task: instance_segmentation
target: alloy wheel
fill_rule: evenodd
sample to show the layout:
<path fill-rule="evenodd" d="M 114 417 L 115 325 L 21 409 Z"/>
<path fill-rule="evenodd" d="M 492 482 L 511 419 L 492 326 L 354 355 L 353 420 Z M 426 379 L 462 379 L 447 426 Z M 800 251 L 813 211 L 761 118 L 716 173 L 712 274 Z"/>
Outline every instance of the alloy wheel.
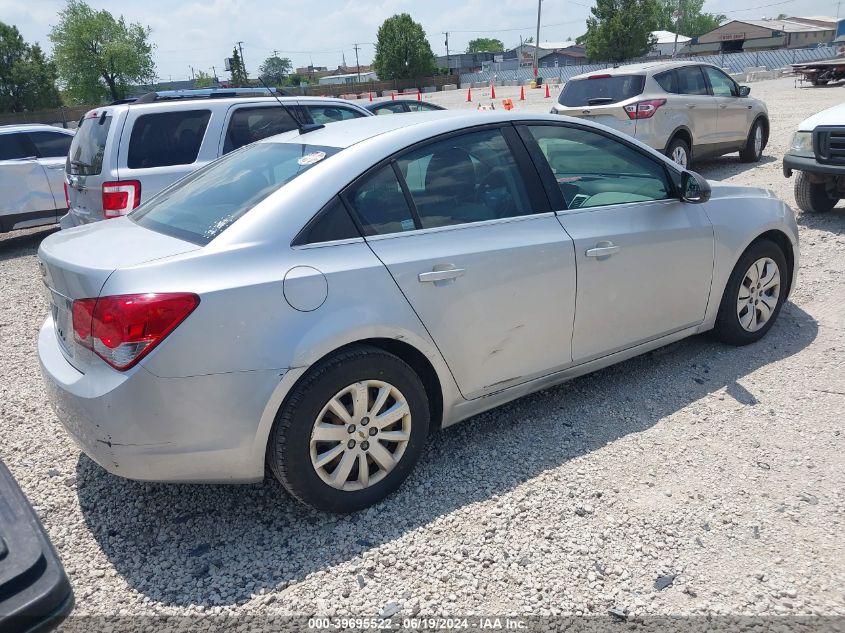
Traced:
<path fill-rule="evenodd" d="M 676 146 L 672 152 L 672 160 L 678 164 L 682 167 L 686 168 L 688 163 L 688 157 L 685 148 L 681 146 Z"/>
<path fill-rule="evenodd" d="M 781 280 L 779 268 L 772 258 L 764 257 L 754 262 L 746 273 L 740 285 L 736 304 L 737 314 L 741 327 L 749 332 L 755 332 L 765 326 L 772 316 L 777 306 L 780 294 Z"/>
<path fill-rule="evenodd" d="M 760 156 L 762 152 L 763 142 L 763 137 L 762 126 L 758 124 L 755 128 L 754 137 L 754 141 L 755 155 Z"/>
<path fill-rule="evenodd" d="M 412 419 L 409 405 L 404 395 L 394 385 L 378 380 L 365 380 L 349 385 L 334 395 L 323 408 L 314 423 L 310 441 L 310 453 L 312 466 L 323 481 L 334 488 L 345 491 L 363 490 L 383 480 L 402 458 L 411 436 Z"/>

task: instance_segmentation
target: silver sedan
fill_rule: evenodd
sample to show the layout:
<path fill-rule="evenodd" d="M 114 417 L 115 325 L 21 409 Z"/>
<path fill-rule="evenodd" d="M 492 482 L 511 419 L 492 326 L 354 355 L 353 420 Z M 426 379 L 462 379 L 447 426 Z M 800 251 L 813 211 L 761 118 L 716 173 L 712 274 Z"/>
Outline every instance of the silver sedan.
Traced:
<path fill-rule="evenodd" d="M 262 480 L 266 463 L 295 498 L 324 511 L 349 512 L 371 505 L 397 489 L 417 461 L 431 432 L 529 393 L 710 329 L 727 344 L 751 344 L 767 334 L 794 284 L 798 263 L 798 232 L 791 208 L 767 191 L 709 183 L 642 144 L 597 124 L 551 115 L 439 112 L 361 119 L 303 133 L 291 132 L 239 149 L 173 185 L 126 217 L 51 234 L 38 252 L 52 310 L 39 334 L 38 350 L 50 398 L 61 421 L 85 452 L 108 471 L 132 479 L 181 482 L 249 482 Z"/>

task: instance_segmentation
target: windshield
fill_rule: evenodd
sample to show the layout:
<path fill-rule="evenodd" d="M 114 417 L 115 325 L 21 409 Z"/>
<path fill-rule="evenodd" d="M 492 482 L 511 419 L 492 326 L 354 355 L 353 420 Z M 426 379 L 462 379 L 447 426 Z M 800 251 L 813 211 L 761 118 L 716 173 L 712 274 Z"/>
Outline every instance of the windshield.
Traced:
<path fill-rule="evenodd" d="M 340 151 L 340 148 L 290 143 L 258 143 L 233 152 L 204 168 L 197 171 L 168 188 L 131 213 L 129 217 L 141 226 L 201 245 L 208 243 L 269 195 L 326 158 Z"/>
<path fill-rule="evenodd" d="M 107 116 L 105 117 L 93 117 L 83 119 L 71 143 L 66 164 L 66 173 L 76 175 L 99 175 L 102 170 L 102 165 L 106 142 L 113 117 Z"/>
<path fill-rule="evenodd" d="M 611 104 L 626 100 L 642 93 L 644 87 L 645 79 L 644 75 L 627 75 L 617 76 L 601 75 L 582 79 L 570 80 L 564 86 L 559 99 L 560 104 L 568 107 L 591 106 Z"/>

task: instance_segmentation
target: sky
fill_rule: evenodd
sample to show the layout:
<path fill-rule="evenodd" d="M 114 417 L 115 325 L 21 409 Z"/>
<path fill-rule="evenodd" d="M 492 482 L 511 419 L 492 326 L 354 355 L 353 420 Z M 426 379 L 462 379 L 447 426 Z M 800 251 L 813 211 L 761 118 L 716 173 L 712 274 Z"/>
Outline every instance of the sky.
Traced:
<path fill-rule="evenodd" d="M 192 68 L 211 74 L 214 66 L 219 76 L 224 78 L 223 63 L 240 40 L 249 74 L 254 77 L 261 62 L 276 51 L 298 66 L 314 65 L 335 68 L 345 60 L 350 67 L 355 65 L 354 43 L 358 43 L 360 64 L 371 63 L 377 31 L 384 19 L 405 11 L 423 25 L 435 55 L 446 55 L 444 31 L 449 31 L 450 53 L 463 52 L 469 40 L 478 37 L 497 37 L 509 48 L 518 44 L 520 39 L 535 35 L 538 0 L 310 0 L 207 0 L 203 2 L 171 0 L 116 1 L 112 0 L 88 0 L 89 5 L 150 27 L 158 76 L 161 81 L 190 78 Z M 705 11 L 723 13 L 732 19 L 774 17 L 781 13 L 801 16 L 820 15 L 837 16 L 838 0 L 706 0 Z M 48 35 L 65 3 L 61 0 L 0 0 L 0 21 L 17 26 L 27 42 L 39 42 L 48 52 L 51 48 Z M 592 0 L 543 0 L 540 41 L 562 41 L 583 34 Z"/>

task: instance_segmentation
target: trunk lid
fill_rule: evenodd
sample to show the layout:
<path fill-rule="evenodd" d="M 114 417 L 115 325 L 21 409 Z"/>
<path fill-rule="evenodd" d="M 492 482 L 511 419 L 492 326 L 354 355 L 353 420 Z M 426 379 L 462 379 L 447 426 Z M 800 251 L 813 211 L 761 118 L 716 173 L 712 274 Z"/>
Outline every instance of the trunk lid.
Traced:
<path fill-rule="evenodd" d="M 37 255 L 58 340 L 63 353 L 69 362 L 83 373 L 91 359 L 91 351 L 75 343 L 73 334 L 72 313 L 72 300 L 98 297 L 107 279 L 115 270 L 199 249 L 198 245 L 146 229 L 125 218 L 120 218 L 53 233 L 42 242 Z"/>
<path fill-rule="evenodd" d="M 555 110 L 558 114 L 582 118 L 611 127 L 633 136 L 636 130 L 636 121 L 631 119 L 625 110 L 625 106 L 636 102 L 643 91 L 645 83 L 645 75 L 614 75 L 598 73 L 568 81 L 561 92 Z"/>

